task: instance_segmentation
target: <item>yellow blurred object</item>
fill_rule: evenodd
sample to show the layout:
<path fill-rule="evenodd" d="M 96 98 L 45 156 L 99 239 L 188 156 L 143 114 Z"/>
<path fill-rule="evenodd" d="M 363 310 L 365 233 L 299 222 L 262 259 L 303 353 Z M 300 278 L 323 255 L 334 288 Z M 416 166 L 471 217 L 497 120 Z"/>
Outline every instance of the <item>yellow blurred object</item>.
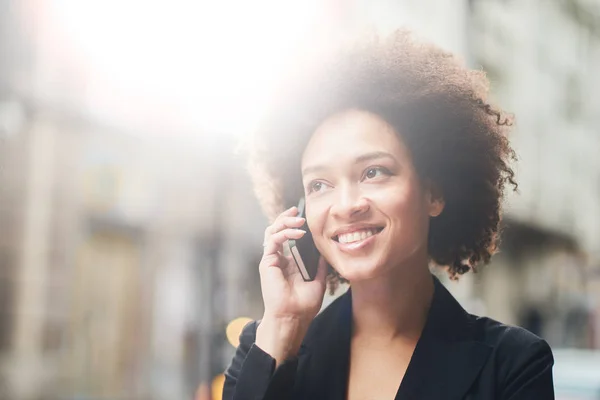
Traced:
<path fill-rule="evenodd" d="M 212 399 L 210 400 L 222 400 L 222 396 L 225 378 L 223 374 L 220 374 L 215 377 L 212 382 Z"/>
<path fill-rule="evenodd" d="M 240 317 L 231 321 L 228 325 L 226 329 L 226 334 L 227 338 L 231 345 L 237 348 L 239 344 L 239 337 L 245 325 L 252 321 L 252 319 L 247 317 Z"/>

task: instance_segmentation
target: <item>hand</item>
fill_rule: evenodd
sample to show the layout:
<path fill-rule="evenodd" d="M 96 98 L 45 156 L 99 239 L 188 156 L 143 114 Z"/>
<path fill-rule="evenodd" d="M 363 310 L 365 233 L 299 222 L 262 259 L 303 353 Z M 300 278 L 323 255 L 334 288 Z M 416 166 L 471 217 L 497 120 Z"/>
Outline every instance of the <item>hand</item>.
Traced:
<path fill-rule="evenodd" d="M 298 211 L 295 206 L 281 213 L 274 222 L 265 231 L 263 256 L 259 268 L 262 292 L 265 309 L 265 318 L 272 320 L 295 320 L 300 322 L 304 325 L 308 325 L 319 311 L 323 301 L 326 284 L 326 264 L 324 258 L 320 258 L 316 278 L 312 281 L 304 281 L 292 257 L 283 255 L 283 244 L 290 239 L 300 239 L 306 232 L 300 229 L 305 222 L 304 218 L 296 217 Z"/>

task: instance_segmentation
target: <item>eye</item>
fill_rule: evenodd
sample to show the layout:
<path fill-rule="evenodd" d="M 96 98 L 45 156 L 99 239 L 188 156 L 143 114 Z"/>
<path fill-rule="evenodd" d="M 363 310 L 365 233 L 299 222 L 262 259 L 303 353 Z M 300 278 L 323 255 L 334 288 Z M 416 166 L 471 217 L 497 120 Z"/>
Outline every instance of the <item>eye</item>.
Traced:
<path fill-rule="evenodd" d="M 312 181 L 314 182 L 310 182 L 307 186 L 307 192 L 310 193 L 317 192 L 321 192 L 327 188 L 328 187 L 324 182 L 320 181 Z"/>
<path fill-rule="evenodd" d="M 390 175 L 390 171 L 383 167 L 370 167 L 365 171 L 363 180 L 364 179 L 373 179 L 382 176 L 386 175 Z"/>

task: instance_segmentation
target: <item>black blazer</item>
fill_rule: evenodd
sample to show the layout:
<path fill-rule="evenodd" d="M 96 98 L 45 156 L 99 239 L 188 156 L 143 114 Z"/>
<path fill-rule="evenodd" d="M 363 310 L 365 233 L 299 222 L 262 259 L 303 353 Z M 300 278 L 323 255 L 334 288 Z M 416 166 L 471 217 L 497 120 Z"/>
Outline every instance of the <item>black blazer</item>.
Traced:
<path fill-rule="evenodd" d="M 507 326 L 493 320 L 468 314 L 434 276 L 435 291 L 426 324 L 396 395 L 395 400 L 416 399 L 420 400 L 439 399 L 522 400 L 526 399 L 545 400 L 554 399 L 552 371 L 553 357 L 550 347 L 544 340 L 521 328 Z M 274 372 L 275 360 L 254 344 L 258 321 L 247 324 L 240 337 L 240 344 L 233 359 L 225 372 L 224 400 L 275 399 L 345 400 L 348 377 L 351 334 L 351 290 L 348 290 L 314 319 L 300 349 L 298 356 L 283 363 Z"/>

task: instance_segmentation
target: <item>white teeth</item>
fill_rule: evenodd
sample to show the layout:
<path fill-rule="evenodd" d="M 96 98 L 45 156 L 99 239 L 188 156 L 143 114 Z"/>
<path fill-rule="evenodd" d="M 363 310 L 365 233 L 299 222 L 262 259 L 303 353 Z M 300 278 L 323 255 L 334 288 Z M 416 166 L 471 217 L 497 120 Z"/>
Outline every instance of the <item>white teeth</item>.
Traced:
<path fill-rule="evenodd" d="M 377 231 L 370 229 L 365 229 L 367 230 L 363 230 L 345 234 L 340 234 L 338 237 L 338 241 L 341 243 L 350 243 L 360 241 L 360 240 L 364 240 L 369 237 L 377 233 L 375 232 Z"/>

